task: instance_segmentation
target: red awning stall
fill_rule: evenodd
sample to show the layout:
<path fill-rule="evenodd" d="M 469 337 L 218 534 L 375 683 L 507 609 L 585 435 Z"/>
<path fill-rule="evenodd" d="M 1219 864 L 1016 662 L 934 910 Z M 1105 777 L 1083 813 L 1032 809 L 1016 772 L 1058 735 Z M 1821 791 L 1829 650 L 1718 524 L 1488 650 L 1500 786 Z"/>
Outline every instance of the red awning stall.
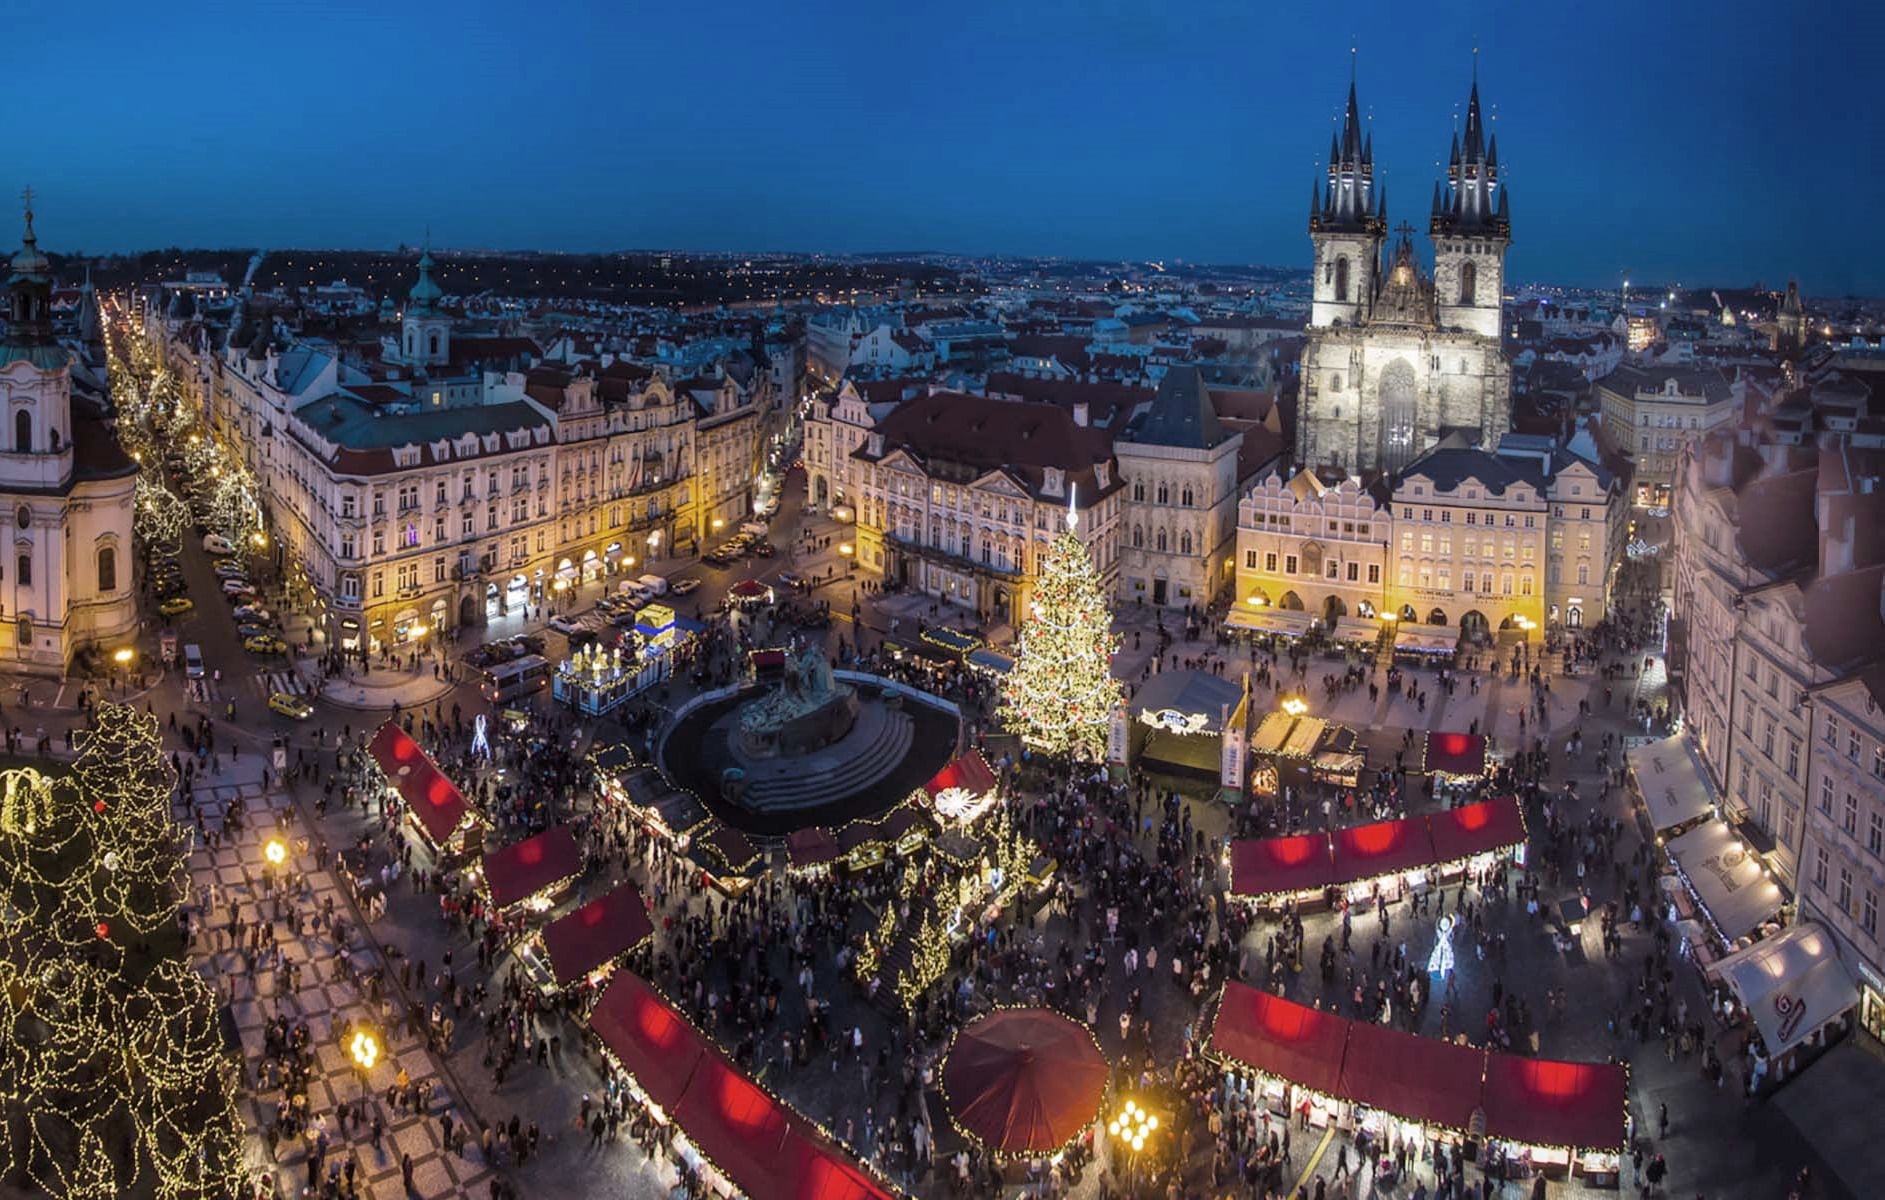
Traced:
<path fill-rule="evenodd" d="M 368 752 L 393 788 L 398 792 L 422 834 L 434 850 L 452 848 L 458 834 L 477 819 L 454 784 L 439 771 L 417 742 L 396 723 L 389 721 L 378 730 L 368 746 Z"/>
<path fill-rule="evenodd" d="M 582 872 L 581 852 L 568 826 L 556 826 L 537 835 L 486 854 L 482 861 L 482 873 L 486 889 L 495 907 L 503 913 L 526 902 L 544 906 Z"/>
<path fill-rule="evenodd" d="M 1627 1068 L 1619 1064 L 1551 1061 L 1494 1052 L 1487 1055 L 1482 1102 L 1487 1135 L 1528 1146 L 1616 1151 L 1624 1148 L 1628 1079 Z"/>
<path fill-rule="evenodd" d="M 842 1150 L 821 1136 L 806 1129 L 807 1122 L 795 1120 L 785 1142 L 777 1175 L 778 1188 L 770 1194 L 781 1200 L 891 1200 L 892 1192 L 874 1181 Z"/>
<path fill-rule="evenodd" d="M 1480 778 L 1486 771 L 1486 741 L 1483 735 L 1445 732 L 1430 732 L 1427 737 L 1424 766 L 1427 773 L 1462 778 Z"/>
<path fill-rule="evenodd" d="M 1420 1037 L 1370 1022 L 1350 1022 L 1338 1093 L 1343 1097 L 1402 1118 L 1462 1131 L 1470 1128 L 1474 1109 L 1478 1106 L 1486 1051 L 1437 1039 Z"/>
<path fill-rule="evenodd" d="M 1420 818 L 1404 818 L 1335 830 L 1331 838 L 1333 854 L 1332 882 L 1341 885 L 1428 867 L 1433 863 L 1433 849 L 1425 821 Z"/>
<path fill-rule="evenodd" d="M 970 750 L 951 761 L 924 784 L 924 790 L 938 817 L 944 820 L 968 824 L 978 819 L 991 807 L 996 797 L 996 777 L 978 750 Z"/>
<path fill-rule="evenodd" d="M 997 1155 L 1053 1154 L 1089 1129 L 1100 1112 L 1110 1071 L 1090 1029 L 1057 1012 L 1039 1008 L 1005 1008 L 975 1019 L 961 1030 L 942 1061 L 940 1075 L 947 1112 L 960 1130 Z"/>
<path fill-rule="evenodd" d="M 1320 890 L 1331 882 L 1332 865 L 1329 838 L 1322 834 L 1305 834 L 1277 838 L 1233 840 L 1230 847 L 1233 896 L 1257 898 Z"/>
<path fill-rule="evenodd" d="M 1430 814 L 1426 817 L 1436 861 L 1442 863 L 1461 861 L 1481 854 L 1507 852 L 1525 843 L 1527 834 L 1521 809 L 1515 796 L 1508 795 Z"/>
<path fill-rule="evenodd" d="M 589 1014 L 589 1023 L 609 1053 L 650 1102 L 671 1116 L 710 1044 L 643 980 L 626 970 L 615 974 Z"/>
<path fill-rule="evenodd" d="M 652 936 L 653 928 L 646 902 L 637 886 L 627 882 L 554 921 L 543 930 L 542 943 L 555 987 L 566 988 L 594 972 L 610 968 L 620 959 Z"/>
<path fill-rule="evenodd" d="M 716 1051 L 705 1057 L 673 1112 L 674 1119 L 703 1157 L 748 1196 L 771 1196 L 780 1191 L 780 1169 L 789 1125 L 788 1110 Z"/>
<path fill-rule="evenodd" d="M 1240 982 L 1229 982 L 1223 994 L 1208 1044 L 1210 1050 L 1258 1071 L 1326 1095 L 1337 1095 L 1343 1054 L 1348 1033 L 1346 1020 L 1334 1014 L 1296 1004 Z"/>

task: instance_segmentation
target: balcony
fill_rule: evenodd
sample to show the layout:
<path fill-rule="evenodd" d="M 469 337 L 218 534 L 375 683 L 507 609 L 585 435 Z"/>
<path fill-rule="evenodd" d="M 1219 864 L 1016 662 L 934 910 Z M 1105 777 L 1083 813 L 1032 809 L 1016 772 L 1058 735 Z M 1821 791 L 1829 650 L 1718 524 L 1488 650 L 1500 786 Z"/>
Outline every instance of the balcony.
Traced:
<path fill-rule="evenodd" d="M 985 562 L 911 539 L 907 539 L 887 530 L 885 536 L 887 541 L 909 556 L 960 571 L 994 577 L 1017 580 L 1023 578 L 1024 572 L 1017 566 L 1004 567 L 995 562 Z"/>

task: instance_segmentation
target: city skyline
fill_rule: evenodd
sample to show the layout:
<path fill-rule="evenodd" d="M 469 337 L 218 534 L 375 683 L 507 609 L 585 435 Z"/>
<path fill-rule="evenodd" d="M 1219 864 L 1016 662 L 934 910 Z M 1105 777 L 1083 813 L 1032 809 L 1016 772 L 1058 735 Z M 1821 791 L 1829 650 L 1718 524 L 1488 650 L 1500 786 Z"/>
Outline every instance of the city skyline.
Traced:
<path fill-rule="evenodd" d="M 432 241 L 440 247 L 834 253 L 921 249 L 955 254 L 1307 265 L 1307 193 L 1320 174 L 1353 67 L 1393 220 L 1422 225 L 1476 67 L 1514 208 L 1510 280 L 1609 287 L 1621 277 L 1730 286 L 1798 278 L 1810 295 L 1885 293 L 1885 268 L 1823 238 L 1827 197 L 1877 195 L 1876 131 L 1856 81 L 1861 14 L 1822 24 L 1753 10 L 1730 22 L 1683 2 L 1640 17 L 1624 37 L 1587 12 L 1501 12 L 1489 5 L 1438 14 L 1365 4 L 1332 23 L 1313 11 L 1250 15 L 1231 5 L 1202 5 L 1160 18 L 1113 6 L 1030 5 L 999 20 L 970 11 L 947 23 L 844 4 L 787 12 L 743 3 L 622 18 L 551 2 L 527 36 L 480 9 L 344 7 L 321 26 L 215 9 L 156 27 L 134 20 L 95 37 L 114 73 L 74 92 L 70 64 L 45 55 L 21 61 L 15 81 L 54 96 L 8 173 L 11 191 L 34 185 L 49 249 L 103 253 L 171 246 L 374 247 Z M 23 19 L 26 42 L 48 45 L 59 31 L 37 15 Z M 384 48 L 384 70 L 350 69 L 363 46 Z M 220 87 L 200 83 L 178 63 L 213 63 Z"/>

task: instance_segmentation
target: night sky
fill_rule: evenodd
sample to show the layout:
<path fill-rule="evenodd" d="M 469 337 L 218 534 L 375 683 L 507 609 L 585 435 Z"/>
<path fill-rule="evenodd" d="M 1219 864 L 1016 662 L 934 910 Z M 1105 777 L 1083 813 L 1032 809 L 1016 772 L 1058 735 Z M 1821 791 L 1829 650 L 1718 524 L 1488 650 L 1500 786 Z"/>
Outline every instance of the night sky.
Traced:
<path fill-rule="evenodd" d="M 44 245 L 95 252 L 162 246 L 391 246 L 431 235 L 438 246 L 568 249 L 947 251 L 1306 264 L 1308 193 L 1347 85 L 1351 44 L 1394 219 L 1422 226 L 1479 45 L 1479 71 L 1512 197 L 1512 280 L 1604 285 L 1627 267 L 1638 280 L 1734 284 L 1799 277 L 1810 294 L 1885 293 L 1885 262 L 1873 229 L 1885 204 L 1885 131 L 1874 78 L 1885 17 L 1874 4 L 1672 0 L 1649 4 L 1116 3 L 1111 0 L 926 4 L 410 0 L 310 4 L 35 6 L 10 15 L 9 124 L 0 187 L 37 189 Z"/>

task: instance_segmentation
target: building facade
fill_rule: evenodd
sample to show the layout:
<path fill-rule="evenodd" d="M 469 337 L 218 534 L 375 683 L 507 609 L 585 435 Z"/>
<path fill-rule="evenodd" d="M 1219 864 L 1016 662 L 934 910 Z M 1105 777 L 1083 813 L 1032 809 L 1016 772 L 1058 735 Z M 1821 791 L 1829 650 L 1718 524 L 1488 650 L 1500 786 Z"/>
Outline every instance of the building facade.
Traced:
<path fill-rule="evenodd" d="M 0 452 L 0 511 L 7 524 L 12 552 L 0 560 L 0 662 L 13 672 L 50 677 L 63 676 L 80 648 L 112 649 L 128 644 L 139 626 L 133 578 L 133 503 L 138 469 L 120 448 L 103 412 L 71 394 L 72 352 L 54 339 L 51 264 L 37 246 L 31 208 L 27 208 L 22 248 L 11 258 L 5 287 L 8 321 L 0 347 L 0 399 L 7 417 L 4 452 Z"/>
<path fill-rule="evenodd" d="M 1031 599 L 1042 556 L 1063 529 L 1069 508 L 1081 514 L 1076 531 L 1090 550 L 1104 589 L 1113 590 L 1119 570 L 1118 532 L 1123 492 L 1107 433 L 1075 422 L 1074 414 L 1058 406 L 939 391 L 904 401 L 877 424 L 853 456 L 858 484 L 855 558 L 860 570 L 885 584 L 934 596 L 969 609 L 989 623 L 1019 625 Z"/>
<path fill-rule="evenodd" d="M 1343 616 L 1374 618 L 1387 609 L 1388 552 L 1393 519 L 1383 492 L 1343 473 L 1326 482 L 1314 470 L 1304 470 L 1286 479 L 1279 471 L 1267 474 L 1240 499 L 1235 561 L 1235 603 L 1252 608 L 1276 608 L 1314 612 L 1330 625 Z"/>
<path fill-rule="evenodd" d="M 1326 185 L 1313 188 L 1309 230 L 1314 250 L 1311 317 L 1301 367 L 1297 455 L 1299 462 L 1357 472 L 1401 469 L 1450 431 L 1467 431 L 1489 449 L 1509 427 L 1511 376 L 1501 343 L 1503 256 L 1510 242 L 1509 204 L 1499 176 L 1496 140 L 1484 138 L 1476 81 L 1469 100 L 1464 140 L 1456 135 L 1445 184 L 1436 184 L 1429 226 L 1435 252 L 1435 274 L 1429 279 L 1415 260 L 1411 227 L 1402 225 L 1391 257 L 1384 257 L 1388 228 L 1385 189 L 1375 183 L 1371 135 L 1364 135 L 1352 82 L 1342 134 L 1331 142 Z"/>
<path fill-rule="evenodd" d="M 1237 534 L 1238 470 L 1244 435 L 1220 423 L 1199 370 L 1180 366 L 1168 370 L 1149 408 L 1131 422 L 1114 444 L 1119 471 L 1126 481 L 1128 498 L 1123 520 L 1119 598 L 1125 602 L 1175 608 L 1207 607 L 1233 578 L 1232 553 Z"/>
<path fill-rule="evenodd" d="M 1669 507 L 1678 464 L 1685 449 L 1709 432 L 1733 423 L 1742 411 L 1742 395 L 1719 371 L 1711 368 L 1621 366 L 1596 382 L 1595 388 L 1607 436 L 1632 457 L 1632 484 L 1636 504 L 1658 508 Z"/>

